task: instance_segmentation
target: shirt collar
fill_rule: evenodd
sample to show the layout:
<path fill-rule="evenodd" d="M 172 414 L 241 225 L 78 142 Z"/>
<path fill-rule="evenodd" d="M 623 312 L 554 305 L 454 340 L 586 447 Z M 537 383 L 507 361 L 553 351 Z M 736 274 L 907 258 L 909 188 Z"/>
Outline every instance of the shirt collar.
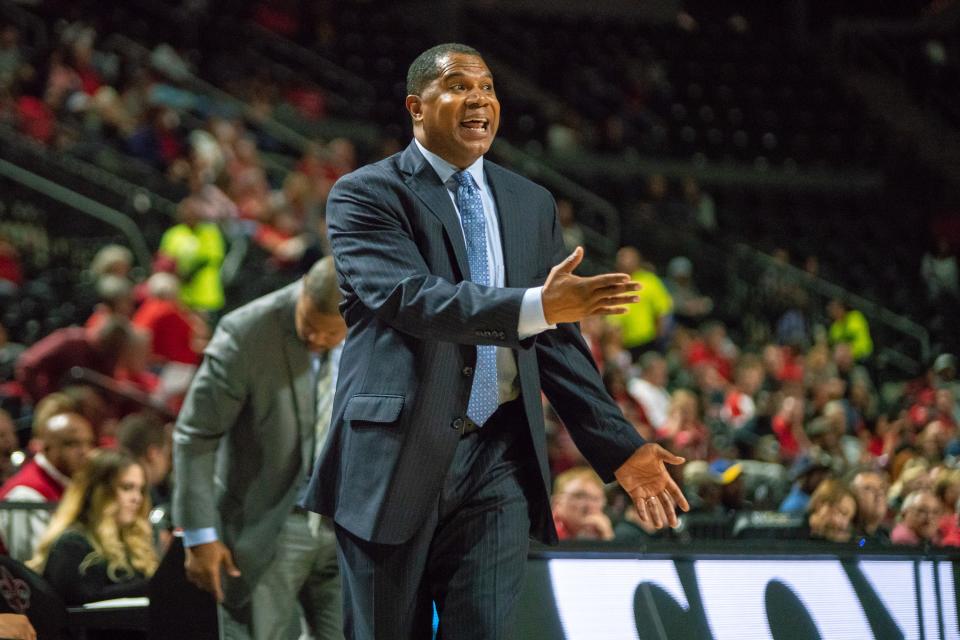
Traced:
<path fill-rule="evenodd" d="M 414 141 L 421 153 L 434 170 L 440 179 L 442 183 L 446 186 L 454 174 L 461 170 L 427 149 L 414 137 Z M 482 189 L 486 187 L 483 166 L 483 155 L 466 169 L 471 175 L 478 186 Z"/>
<path fill-rule="evenodd" d="M 47 459 L 43 453 L 37 453 L 34 458 L 36 464 L 55 480 L 64 487 L 70 484 L 70 478 L 61 472 Z"/>

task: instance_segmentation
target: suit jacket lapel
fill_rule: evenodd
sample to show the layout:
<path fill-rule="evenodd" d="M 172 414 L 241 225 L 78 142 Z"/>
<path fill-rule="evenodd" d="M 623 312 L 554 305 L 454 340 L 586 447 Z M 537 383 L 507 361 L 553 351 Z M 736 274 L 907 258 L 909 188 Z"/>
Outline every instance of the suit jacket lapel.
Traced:
<path fill-rule="evenodd" d="M 500 227 L 500 232 L 505 266 L 505 286 L 510 287 L 522 287 L 527 285 L 526 280 L 523 275 L 525 271 L 524 233 L 522 228 L 523 218 L 523 210 L 521 202 L 515 191 L 501 179 L 497 176 L 497 167 L 484 160 L 486 178 L 496 204 Z"/>
<path fill-rule="evenodd" d="M 280 308 L 277 312 L 283 314 L 283 323 L 286 328 L 283 347 L 289 375 L 292 386 L 301 443 L 301 453 L 305 469 L 311 468 L 313 451 L 310 445 L 315 431 L 316 414 L 316 383 L 309 352 L 303 342 L 297 335 L 294 320 L 295 297 L 288 308 Z"/>
<path fill-rule="evenodd" d="M 427 207 L 441 222 L 444 228 L 463 278 L 469 279 L 469 269 L 466 248 L 460 223 L 446 187 L 441 183 L 436 173 L 416 147 L 412 141 L 410 145 L 403 153 L 400 162 L 401 168 L 405 174 L 404 179 L 409 188 L 422 200 Z"/>

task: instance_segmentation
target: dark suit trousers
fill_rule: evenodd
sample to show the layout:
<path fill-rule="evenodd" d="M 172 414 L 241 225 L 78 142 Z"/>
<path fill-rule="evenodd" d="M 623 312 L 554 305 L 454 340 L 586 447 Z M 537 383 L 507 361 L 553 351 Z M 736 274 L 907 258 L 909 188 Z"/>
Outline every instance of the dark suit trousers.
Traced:
<path fill-rule="evenodd" d="M 343 590 L 345 637 L 354 640 L 378 640 L 427 639 L 431 638 L 432 601 L 436 603 L 440 619 L 439 638 L 493 640 L 510 637 L 529 547 L 530 501 L 527 494 L 537 488 L 536 463 L 520 400 L 502 405 L 482 429 L 461 438 L 435 510 L 414 537 L 401 545 L 382 545 L 362 540 L 338 526 L 337 533 Z"/>

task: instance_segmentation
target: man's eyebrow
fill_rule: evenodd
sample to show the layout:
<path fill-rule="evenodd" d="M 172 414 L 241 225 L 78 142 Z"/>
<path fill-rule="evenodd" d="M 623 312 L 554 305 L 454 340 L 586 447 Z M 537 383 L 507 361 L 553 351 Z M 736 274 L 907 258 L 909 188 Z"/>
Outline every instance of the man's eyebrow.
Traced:
<path fill-rule="evenodd" d="M 469 74 L 464 71 L 460 70 L 453 70 L 448 72 L 443 73 L 441 77 L 443 80 L 447 80 L 455 78 L 463 77 L 469 75 L 476 75 L 474 74 Z M 488 71 L 486 71 L 481 74 L 484 78 L 492 80 L 492 74 Z"/>

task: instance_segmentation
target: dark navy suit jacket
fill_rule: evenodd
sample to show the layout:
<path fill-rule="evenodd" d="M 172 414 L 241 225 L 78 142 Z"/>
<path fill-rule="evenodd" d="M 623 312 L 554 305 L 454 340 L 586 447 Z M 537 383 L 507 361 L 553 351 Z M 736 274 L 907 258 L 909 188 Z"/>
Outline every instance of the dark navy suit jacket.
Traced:
<path fill-rule="evenodd" d="M 550 482 L 541 399 L 542 388 L 570 431 L 578 447 L 605 480 L 612 481 L 613 473 L 643 442 L 608 395 L 576 325 L 567 323 L 522 341 L 517 333 L 521 301 L 526 288 L 542 285 L 552 267 L 566 257 L 552 196 L 547 190 L 485 159 L 484 170 L 498 210 L 505 266 L 505 288 L 493 288 L 469 283 L 467 254 L 459 219 L 444 185 L 413 142 L 406 150 L 340 178 L 330 193 L 327 210 L 330 237 L 344 299 L 341 308 L 349 329 L 342 356 L 330 435 L 318 461 L 303 505 L 335 519 L 337 524 L 368 542 L 396 544 L 408 540 L 435 506 L 460 436 L 451 423 L 465 415 L 478 343 L 514 349 L 526 422 L 515 427 L 530 431 L 541 479 L 527 494 L 540 497 L 532 507 L 532 534 L 546 542 L 556 541 L 548 500 Z"/>

